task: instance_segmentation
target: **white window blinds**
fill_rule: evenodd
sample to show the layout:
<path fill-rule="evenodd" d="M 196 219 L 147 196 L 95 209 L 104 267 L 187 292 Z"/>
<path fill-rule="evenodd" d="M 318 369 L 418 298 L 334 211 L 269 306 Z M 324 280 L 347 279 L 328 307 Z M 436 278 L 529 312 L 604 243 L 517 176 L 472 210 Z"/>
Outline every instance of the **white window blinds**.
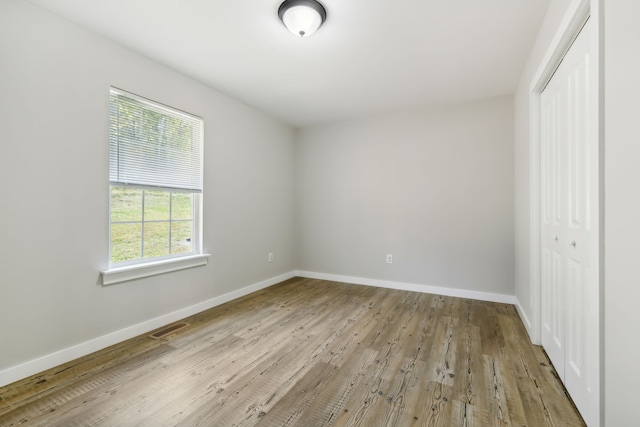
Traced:
<path fill-rule="evenodd" d="M 116 89 L 112 88 L 110 94 L 110 127 L 109 136 L 110 164 L 109 177 L 111 184 L 121 184 L 184 190 L 202 192 L 202 155 L 203 121 L 199 118 Z"/>

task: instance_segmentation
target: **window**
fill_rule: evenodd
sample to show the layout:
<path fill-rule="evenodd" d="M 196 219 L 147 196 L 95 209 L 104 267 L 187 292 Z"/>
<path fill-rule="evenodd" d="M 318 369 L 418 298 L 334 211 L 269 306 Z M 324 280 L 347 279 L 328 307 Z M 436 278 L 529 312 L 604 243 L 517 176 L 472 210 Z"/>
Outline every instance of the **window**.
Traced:
<path fill-rule="evenodd" d="M 110 92 L 109 125 L 110 236 L 109 255 L 109 271 L 103 273 L 103 282 L 112 271 L 132 266 L 157 265 L 163 261 L 171 262 L 201 254 L 201 220 L 200 209 L 202 193 L 202 153 L 203 123 L 202 119 L 117 89 L 112 88 Z"/>
<path fill-rule="evenodd" d="M 168 190 L 150 190 L 111 185 L 110 232 L 110 260 L 112 264 L 183 254 L 190 254 L 194 252 L 194 241 L 193 237 L 194 225 L 193 218 L 194 194 L 190 193 L 175 192 Z"/>

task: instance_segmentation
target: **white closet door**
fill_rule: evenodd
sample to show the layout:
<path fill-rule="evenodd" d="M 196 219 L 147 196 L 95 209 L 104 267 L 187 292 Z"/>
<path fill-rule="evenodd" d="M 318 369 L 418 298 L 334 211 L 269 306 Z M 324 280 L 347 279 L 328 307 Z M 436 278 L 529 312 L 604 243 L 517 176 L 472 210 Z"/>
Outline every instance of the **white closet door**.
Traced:
<path fill-rule="evenodd" d="M 594 264 L 594 206 L 592 198 L 597 196 L 594 161 L 597 153 L 590 123 L 594 118 L 590 96 L 590 35 L 587 21 L 541 96 L 541 194 L 542 198 L 541 237 L 542 343 L 576 405 L 587 421 L 590 417 L 590 405 L 598 401 L 591 386 L 598 369 L 592 362 L 593 357 L 589 334 L 597 334 L 598 330 L 589 330 L 597 313 L 590 312 L 591 301 L 597 293 L 597 274 Z"/>
<path fill-rule="evenodd" d="M 590 234 L 594 232 L 590 209 L 592 205 L 590 198 L 594 196 L 591 187 L 593 170 L 591 160 L 595 142 L 591 137 L 590 126 L 591 110 L 589 69 L 590 71 L 590 38 L 586 26 L 574 43 L 569 55 L 562 61 L 566 66 L 566 83 L 568 87 L 568 99 L 567 112 L 569 116 L 566 141 L 567 147 L 567 188 L 568 196 L 566 204 L 568 209 L 567 237 L 568 241 L 567 252 L 567 323 L 565 349 L 565 384 L 577 405 L 586 406 L 588 393 L 587 362 L 588 357 L 587 334 L 598 332 L 588 330 L 589 320 L 588 305 L 588 290 L 597 284 L 597 279 L 593 277 L 593 260 Z"/>
<path fill-rule="evenodd" d="M 542 208 L 541 219 L 541 250 L 542 272 L 541 276 L 542 336 L 542 344 L 550 358 L 560 377 L 564 378 L 565 333 L 566 325 L 564 276 L 566 269 L 567 219 L 565 202 L 566 196 L 564 157 L 566 159 L 566 148 L 564 144 L 566 132 L 565 122 L 562 118 L 566 109 L 567 93 L 560 77 L 561 68 L 559 68 L 543 92 L 541 98 L 541 204 Z"/>

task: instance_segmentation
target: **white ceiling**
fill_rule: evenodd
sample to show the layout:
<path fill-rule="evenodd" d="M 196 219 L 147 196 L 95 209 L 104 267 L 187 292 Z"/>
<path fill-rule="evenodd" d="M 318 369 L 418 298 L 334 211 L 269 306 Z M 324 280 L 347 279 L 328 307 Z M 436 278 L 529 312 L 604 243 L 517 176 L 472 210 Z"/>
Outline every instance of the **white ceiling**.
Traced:
<path fill-rule="evenodd" d="M 277 10 L 281 0 L 31 0 L 32 2 L 255 107 L 296 126 L 302 126 L 412 107 L 448 104 L 513 93 L 517 82 L 550 0 L 321 0 L 327 10 L 327 21 L 315 34 L 303 39 L 295 37 L 278 21 Z"/>

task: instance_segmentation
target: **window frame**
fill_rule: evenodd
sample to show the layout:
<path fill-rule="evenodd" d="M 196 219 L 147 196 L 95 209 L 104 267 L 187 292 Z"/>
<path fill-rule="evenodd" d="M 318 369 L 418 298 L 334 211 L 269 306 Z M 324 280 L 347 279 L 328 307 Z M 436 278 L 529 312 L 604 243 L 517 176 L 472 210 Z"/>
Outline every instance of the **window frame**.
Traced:
<path fill-rule="evenodd" d="M 203 265 L 207 265 L 209 254 L 203 253 L 202 224 L 202 199 L 203 195 L 202 184 L 200 189 L 171 188 L 162 186 L 131 184 L 124 182 L 114 182 L 109 179 L 108 193 L 109 199 L 108 226 L 108 268 L 101 271 L 102 285 L 107 285 L 140 278 Z M 116 262 L 112 262 L 112 192 L 114 187 L 137 189 L 142 190 L 141 217 L 140 223 L 144 230 L 144 191 L 160 191 L 168 193 L 170 197 L 174 193 L 182 193 L 191 195 L 191 240 L 192 246 L 191 251 L 148 258 L 144 258 L 144 233 L 141 237 L 141 258 Z M 204 119 L 158 102 L 131 93 L 111 86 L 109 93 L 110 112 L 113 93 L 156 107 L 182 115 L 190 116 L 200 121 L 199 147 L 200 165 L 200 182 L 202 183 L 204 171 L 203 163 L 204 145 Z M 168 222 L 170 229 L 173 222 L 170 209 Z M 111 144 L 111 124 L 109 130 L 109 144 Z M 169 249 L 171 246 L 171 234 L 169 234 Z M 111 154 L 109 159 L 111 171 Z M 149 223 L 157 221 L 151 219 Z"/>

